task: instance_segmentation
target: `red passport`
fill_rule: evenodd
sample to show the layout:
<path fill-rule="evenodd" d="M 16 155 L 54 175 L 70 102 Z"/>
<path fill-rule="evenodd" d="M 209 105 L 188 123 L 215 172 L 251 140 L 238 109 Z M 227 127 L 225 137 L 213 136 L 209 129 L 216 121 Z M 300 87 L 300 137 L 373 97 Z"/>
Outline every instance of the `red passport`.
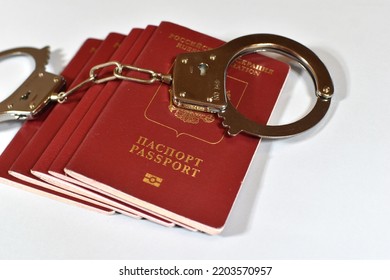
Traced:
<path fill-rule="evenodd" d="M 81 99 L 85 97 L 82 90 L 69 96 L 66 103 L 56 105 L 44 121 L 37 132 L 28 143 L 10 168 L 9 173 L 13 176 L 24 181 L 49 189 L 58 191 L 66 194 L 107 208 L 107 206 L 95 200 L 90 199 L 57 187 L 42 181 L 33 176 L 30 171 L 31 169 L 50 143 L 53 138 L 62 127 Z M 111 56 L 115 51 L 123 39 L 123 35 L 112 33 L 103 41 L 99 48 L 95 50 L 91 59 L 85 64 L 75 80 L 75 85 L 88 77 L 90 68 L 97 64 L 105 62 L 110 59 Z"/>
<path fill-rule="evenodd" d="M 32 169 L 32 173 L 39 178 L 63 189 L 88 197 L 106 204 L 111 207 L 117 212 L 128 215 L 128 216 L 145 218 L 166 226 L 172 226 L 174 224 L 138 209 L 118 200 L 97 192 L 88 188 L 71 178 L 66 176 L 62 168 L 57 166 L 65 165 L 66 161 L 68 155 L 72 155 L 74 151 L 78 146 L 112 95 L 119 84 L 119 81 L 113 81 L 103 85 L 103 88 L 93 86 L 85 93 L 88 97 L 82 99 L 46 149 L 40 158 Z M 141 51 L 148 40 L 156 28 L 155 26 L 149 26 L 144 30 L 134 29 L 123 41 L 111 58 L 112 61 L 120 61 L 124 63 L 132 63 Z M 111 76 L 113 68 L 103 69 L 110 72 Z M 55 168 L 53 172 L 51 165 L 55 163 Z M 107 76 L 103 73 L 98 74 L 102 77 Z"/>
<path fill-rule="evenodd" d="M 149 86 L 131 83 L 122 83 L 108 103 L 94 125 L 65 169 L 68 174 L 105 192 L 146 210 L 192 228 L 211 234 L 216 234 L 221 232 L 238 193 L 250 162 L 259 142 L 258 138 L 241 135 L 234 137 L 227 136 L 219 118 L 214 115 L 183 110 L 175 107 L 170 103 L 168 86 L 155 84 Z M 270 58 L 255 54 L 235 61 L 228 72 L 227 85 L 228 95 L 234 105 L 249 117 L 259 122 L 266 123 L 272 110 L 289 70 L 289 65 Z M 136 66 L 164 73 L 170 72 L 177 53 L 205 50 L 222 45 L 222 41 L 171 23 L 163 22 L 155 33 L 136 62 Z"/>
<path fill-rule="evenodd" d="M 63 170 L 67 163 L 74 153 L 95 121 L 99 116 L 104 107 L 107 103 L 120 83 L 119 79 L 106 84 L 101 92 L 97 95 L 93 103 L 87 110 L 84 117 L 78 121 L 75 127 L 64 135 L 59 133 L 55 136 L 58 138 L 58 144 L 55 145 L 57 148 L 53 154 L 53 149 L 48 148 L 33 168 L 34 173 L 36 172 L 47 173 L 58 178 L 72 183 L 79 184 L 80 182 L 66 175 Z M 156 28 L 155 26 L 149 26 L 144 30 L 137 30 L 137 41 L 131 40 L 127 37 L 121 45 L 121 49 L 124 48 L 122 52 L 114 54 L 112 58 L 113 61 L 119 61 L 122 63 L 133 63 L 153 33 Z M 128 35 L 131 36 L 134 30 Z M 54 144 L 52 140 L 51 147 Z M 112 74 L 113 69 L 110 69 Z"/>
<path fill-rule="evenodd" d="M 101 84 L 93 86 L 84 92 L 82 97 L 57 133 L 50 142 L 38 160 L 30 171 L 39 178 L 53 185 L 70 192 L 75 193 L 100 202 L 117 211 L 124 211 L 121 213 L 134 217 L 138 216 L 127 209 L 117 209 L 117 205 L 110 204 L 111 201 L 89 193 L 78 189 L 79 188 L 71 188 L 55 181 L 56 178 L 48 174 L 48 169 L 51 163 L 64 145 L 71 134 L 75 129 L 80 121 L 84 118 L 86 113 L 94 102 L 95 99 L 101 94 L 104 84 Z M 115 51 L 110 59 L 116 60 L 120 60 L 122 57 L 129 49 L 139 35 L 140 30 L 135 30 L 115 47 Z M 104 72 L 112 71 L 112 69 L 103 68 L 99 75 L 106 76 Z"/>
<path fill-rule="evenodd" d="M 51 110 L 48 110 L 37 119 L 25 122 L 18 132 L 0 156 L 0 181 L 5 184 L 12 186 L 45 196 L 68 203 L 77 205 L 106 213 L 112 213 L 111 210 L 82 200 L 69 196 L 64 192 L 45 188 L 23 181 L 11 176 L 8 171 L 20 154 L 42 125 L 42 124 Z M 92 39 L 88 39 L 82 46 L 61 74 L 66 80 L 71 85 L 77 75 L 102 42 L 100 40 Z"/>

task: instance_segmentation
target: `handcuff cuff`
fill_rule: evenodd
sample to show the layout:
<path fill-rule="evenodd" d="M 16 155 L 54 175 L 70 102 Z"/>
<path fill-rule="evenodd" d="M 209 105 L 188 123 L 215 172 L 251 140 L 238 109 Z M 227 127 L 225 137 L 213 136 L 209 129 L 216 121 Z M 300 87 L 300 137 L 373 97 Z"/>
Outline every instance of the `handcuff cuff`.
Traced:
<path fill-rule="evenodd" d="M 89 83 L 98 84 L 118 79 L 148 84 L 159 82 L 171 85 L 171 99 L 173 104 L 178 107 L 190 110 L 215 113 L 223 120 L 222 125 L 227 128 L 228 135 L 234 136 L 242 132 L 255 136 L 269 138 L 278 138 L 291 136 L 302 132 L 314 126 L 324 117 L 329 107 L 334 90 L 331 77 L 326 67 L 316 54 L 302 44 L 288 38 L 271 34 L 255 34 L 237 38 L 225 44 L 218 48 L 202 52 L 180 54 L 176 57 L 172 74 L 163 74 L 129 65 L 123 65 L 115 61 L 97 65 L 90 70 L 89 78 L 67 92 L 60 91 L 65 87 L 65 81 L 63 77 L 45 71 L 45 66 L 48 62 L 49 52 L 48 46 L 42 49 L 30 48 L 18 48 L 0 52 L 0 58 L 17 55 L 31 55 L 35 61 L 35 69 L 19 88 L 0 104 L 0 121 L 34 119 L 47 105 L 53 101 L 61 103 L 65 102 L 68 95 Z M 306 69 L 314 82 L 315 89 L 316 103 L 309 113 L 299 120 L 289 124 L 281 125 L 263 125 L 247 118 L 237 111 L 228 98 L 226 90 L 226 73 L 229 65 L 237 58 L 244 55 L 261 51 L 275 52 L 293 59 Z M 96 73 L 104 67 L 115 67 L 111 76 L 101 77 Z M 132 71 L 141 72 L 148 75 L 149 79 L 131 77 L 123 74 Z"/>

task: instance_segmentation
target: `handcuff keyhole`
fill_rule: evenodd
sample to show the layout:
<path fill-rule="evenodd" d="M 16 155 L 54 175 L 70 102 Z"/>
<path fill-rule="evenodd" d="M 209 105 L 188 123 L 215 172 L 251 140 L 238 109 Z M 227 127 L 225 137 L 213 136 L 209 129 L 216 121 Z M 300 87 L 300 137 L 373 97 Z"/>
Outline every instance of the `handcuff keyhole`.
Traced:
<path fill-rule="evenodd" d="M 198 66 L 199 71 L 200 69 L 200 74 L 201 76 L 205 76 L 207 71 L 209 67 L 208 64 L 202 62 L 202 64 L 201 62 Z"/>
<path fill-rule="evenodd" d="M 30 94 L 31 94 L 31 91 L 29 91 L 27 92 L 20 97 L 20 100 L 27 100 L 28 99 Z"/>

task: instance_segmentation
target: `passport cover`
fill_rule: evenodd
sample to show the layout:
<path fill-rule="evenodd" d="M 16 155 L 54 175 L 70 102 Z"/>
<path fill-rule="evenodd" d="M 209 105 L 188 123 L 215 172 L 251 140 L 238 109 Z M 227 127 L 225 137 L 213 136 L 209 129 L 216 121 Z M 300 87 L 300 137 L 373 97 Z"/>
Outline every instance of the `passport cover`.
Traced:
<path fill-rule="evenodd" d="M 183 110 L 173 107 L 170 103 L 168 86 L 159 84 L 145 85 L 130 83 L 122 83 L 67 166 L 65 172 L 74 177 L 141 208 L 210 234 L 216 234 L 221 232 L 237 195 L 249 164 L 259 142 L 258 138 L 241 135 L 234 137 L 227 136 L 219 118 L 214 115 Z M 240 58 L 234 62 L 228 73 L 227 83 L 228 95 L 237 108 L 248 116 L 266 124 L 290 68 L 287 64 L 256 54 L 246 58 Z M 136 62 L 136 66 L 166 73 L 171 71 L 175 56 L 179 53 L 205 50 L 222 45 L 221 41 L 183 27 L 167 22 L 163 22 Z"/>
<path fill-rule="evenodd" d="M 54 154 L 46 148 L 47 158 L 42 163 L 42 159 L 46 156 L 44 154 L 41 158 L 34 167 L 33 170 L 36 171 L 46 172 L 61 179 L 77 184 L 82 183 L 66 175 L 63 169 L 76 150 L 95 121 L 99 116 L 104 107 L 112 96 L 114 92 L 121 82 L 119 79 L 106 84 L 100 95 L 96 95 L 96 99 L 83 118 L 71 132 L 62 138 L 58 148 Z M 119 61 L 123 64 L 129 64 L 134 62 L 134 61 L 150 38 L 156 28 L 155 26 L 149 26 L 144 30 L 142 30 L 142 34 L 138 34 L 137 42 L 131 41 L 128 42 L 128 46 L 124 46 L 126 49 L 123 54 L 114 54 L 112 60 Z M 126 44 L 125 40 L 122 44 L 121 48 Z M 91 187 L 88 184 L 87 187 Z"/>
<path fill-rule="evenodd" d="M 0 156 L 0 181 L 5 184 L 45 196 L 71 204 L 75 204 L 79 206 L 84 207 L 105 213 L 112 213 L 112 210 L 67 195 L 63 192 L 45 188 L 20 180 L 10 175 L 8 171 L 23 149 L 29 142 L 39 129 L 51 110 L 50 109 L 41 114 L 37 119 L 25 122 L 14 137 L 7 147 Z M 66 80 L 71 85 L 77 75 L 99 46 L 102 41 L 95 39 L 87 39 L 66 67 L 61 74 Z"/>
<path fill-rule="evenodd" d="M 136 217 L 131 211 L 127 211 L 127 209 L 117 209 L 117 205 L 111 205 L 109 201 L 95 195 L 91 195 L 76 188 L 69 188 L 60 184 L 53 180 L 52 176 L 46 173 L 50 164 L 66 142 L 69 136 L 77 126 L 94 101 L 100 94 L 105 84 L 100 84 L 98 85 L 94 85 L 84 91 L 83 96 L 77 104 L 58 132 L 50 142 L 39 159 L 32 168 L 31 172 L 39 178 L 53 185 L 74 193 L 91 198 L 105 204 L 113 209 L 117 211 L 123 211 L 123 213 L 131 216 Z M 128 52 L 128 48 L 136 40 L 137 34 L 136 30 L 133 36 L 127 36 L 119 45 L 115 40 L 115 53 L 109 58 L 114 60 L 122 58 L 118 57 L 118 53 Z M 98 75 L 105 76 L 109 70 L 112 74 L 112 69 L 103 68 Z"/>
<path fill-rule="evenodd" d="M 88 188 L 71 178 L 66 177 L 62 167 L 58 167 L 51 171 L 51 166 L 55 161 L 55 167 L 59 165 L 65 166 L 65 160 L 67 155 L 71 155 L 78 146 L 84 137 L 119 84 L 118 80 L 89 88 L 72 113 L 46 149 L 32 169 L 32 173 L 39 178 L 63 189 L 65 189 L 96 200 L 106 204 L 119 213 L 138 218 L 142 217 L 166 226 L 173 226 L 174 224 L 143 211 L 111 197 Z M 156 28 L 155 26 L 149 26 L 144 30 L 134 28 L 122 42 L 111 58 L 112 61 L 120 61 L 124 63 L 132 63 L 138 55 Z M 98 73 L 102 77 L 107 76 L 112 74 L 113 68 L 109 68 L 101 70 L 109 73 Z"/>
<path fill-rule="evenodd" d="M 62 128 L 67 119 L 79 102 L 84 96 L 84 91 L 80 90 L 69 96 L 66 103 L 56 105 L 44 121 L 37 132 L 24 148 L 9 170 L 9 173 L 16 178 L 50 189 L 56 190 L 60 192 L 65 192 L 67 195 L 76 197 L 106 207 L 107 206 L 99 202 L 62 189 L 42 181 L 33 176 L 30 171 L 58 131 Z M 95 52 L 92 58 L 85 64 L 75 80 L 75 85 L 89 77 L 89 70 L 96 65 L 108 61 L 123 39 L 124 35 L 113 33 L 106 38 Z"/>

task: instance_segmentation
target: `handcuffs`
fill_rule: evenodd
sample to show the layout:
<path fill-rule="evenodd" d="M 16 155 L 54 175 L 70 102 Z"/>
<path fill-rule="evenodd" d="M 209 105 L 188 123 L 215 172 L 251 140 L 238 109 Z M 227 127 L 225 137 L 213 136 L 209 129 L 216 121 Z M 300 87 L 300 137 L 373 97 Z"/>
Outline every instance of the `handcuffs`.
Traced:
<path fill-rule="evenodd" d="M 45 71 L 45 66 L 48 62 L 49 49 L 21 48 L 12 49 L 0 53 L 0 58 L 16 55 L 29 55 L 34 58 L 36 66 L 33 72 L 17 90 L 0 104 L 0 121 L 33 119 L 52 101 L 64 102 L 68 95 L 89 82 L 97 84 L 116 79 L 121 79 L 149 84 L 157 81 L 171 85 L 171 100 L 174 105 L 186 109 L 214 113 L 223 119 L 223 126 L 227 128 L 227 133 L 233 136 L 243 132 L 254 136 L 270 138 L 278 138 L 290 136 L 300 133 L 314 126 L 324 117 L 329 107 L 334 90 L 331 77 L 326 67 L 316 54 L 302 44 L 288 38 L 271 34 L 256 34 L 240 37 L 229 42 L 218 48 L 202 52 L 180 54 L 176 57 L 172 74 L 165 75 L 146 69 L 139 68 L 129 65 L 123 65 L 117 62 L 110 62 L 96 66 L 91 69 L 89 78 L 68 92 L 60 92 L 66 83 L 63 77 Z M 308 71 L 315 85 L 316 103 L 310 112 L 300 120 L 286 125 L 263 125 L 247 118 L 237 111 L 227 96 L 226 87 L 226 73 L 229 65 L 238 57 L 260 51 L 276 52 L 289 57 L 296 61 Z M 142 79 L 125 76 L 123 70 L 143 72 L 150 75 L 150 79 Z M 115 66 L 112 76 L 100 78 L 96 73 L 102 67 Z M 198 68 L 202 71 L 193 71 Z"/>

